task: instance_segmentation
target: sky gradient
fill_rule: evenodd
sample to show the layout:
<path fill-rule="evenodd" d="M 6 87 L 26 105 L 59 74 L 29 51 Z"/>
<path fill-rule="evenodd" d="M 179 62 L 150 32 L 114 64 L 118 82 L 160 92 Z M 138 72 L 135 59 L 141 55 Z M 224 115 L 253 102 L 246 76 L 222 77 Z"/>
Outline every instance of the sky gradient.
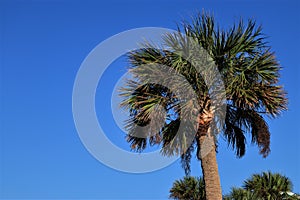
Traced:
<path fill-rule="evenodd" d="M 271 154 L 265 159 L 260 156 L 256 146 L 251 145 L 249 138 L 245 157 L 238 159 L 221 137 L 219 152 L 217 156 L 223 193 L 227 194 L 232 186 L 241 186 L 243 181 L 252 174 L 269 170 L 289 176 L 294 185 L 294 192 L 300 193 L 300 136 L 299 119 L 300 109 L 299 105 L 300 67 L 299 63 L 300 29 L 300 1 L 211 1 L 126 1 L 69 1 L 45 0 L 11 1 L 0 0 L 0 199 L 16 198 L 21 199 L 49 199 L 53 198 L 68 199 L 82 198 L 89 199 L 167 199 L 172 183 L 185 175 L 179 161 L 163 169 L 145 174 L 133 174 L 116 171 L 97 161 L 85 148 L 80 141 L 73 121 L 72 110 L 72 91 L 75 78 L 81 64 L 90 51 L 106 39 L 120 32 L 139 27 L 162 27 L 175 29 L 177 23 L 203 9 L 213 13 L 220 26 L 227 28 L 240 19 L 252 18 L 262 25 L 268 41 L 283 68 L 280 81 L 288 93 L 289 103 L 289 110 L 283 113 L 278 119 L 268 120 L 271 133 Z M 121 57 L 108 68 L 98 85 L 96 97 L 96 108 L 99 121 L 103 126 L 105 132 L 112 142 L 125 149 L 129 146 L 125 141 L 124 134 L 113 120 L 110 104 L 112 92 L 117 81 L 126 71 L 126 61 Z M 201 176 L 200 163 L 193 158 L 191 175 Z"/>

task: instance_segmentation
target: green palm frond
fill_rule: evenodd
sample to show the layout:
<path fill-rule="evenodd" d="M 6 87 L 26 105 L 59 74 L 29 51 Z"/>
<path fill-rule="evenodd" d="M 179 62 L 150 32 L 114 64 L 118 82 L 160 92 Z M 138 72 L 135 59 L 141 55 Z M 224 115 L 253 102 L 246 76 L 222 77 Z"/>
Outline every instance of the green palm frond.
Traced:
<path fill-rule="evenodd" d="M 182 155 L 181 153 L 181 165 L 184 170 L 186 175 L 189 175 L 191 171 L 191 166 L 190 166 L 192 155 L 192 154 L 195 150 L 195 146 L 196 142 L 195 139 L 192 144 Z"/>
<path fill-rule="evenodd" d="M 252 143 L 257 145 L 260 149 L 260 153 L 265 157 L 269 154 L 270 150 L 270 134 L 269 129 L 265 121 L 258 113 L 251 110 L 236 109 L 229 106 L 228 105 L 226 114 L 224 135 L 229 145 L 231 145 L 233 149 L 236 149 L 236 155 L 241 158 L 245 153 L 246 140 L 245 133 L 250 132 L 252 136 Z"/>

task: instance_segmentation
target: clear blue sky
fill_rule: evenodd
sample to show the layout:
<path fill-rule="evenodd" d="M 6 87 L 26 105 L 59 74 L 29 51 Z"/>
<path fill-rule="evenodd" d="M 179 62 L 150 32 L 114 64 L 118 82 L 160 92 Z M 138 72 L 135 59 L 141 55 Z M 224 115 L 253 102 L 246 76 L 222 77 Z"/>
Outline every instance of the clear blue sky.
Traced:
<path fill-rule="evenodd" d="M 131 174 L 117 171 L 105 166 L 91 156 L 82 144 L 76 131 L 72 115 L 72 89 L 77 71 L 87 54 L 100 42 L 115 34 L 133 28 L 149 26 L 175 28 L 175 23 L 202 9 L 213 12 L 221 27 L 227 27 L 240 18 L 253 18 L 263 25 L 264 31 L 283 68 L 281 82 L 288 92 L 289 102 L 289 110 L 276 120 L 270 121 L 271 139 L 271 154 L 264 160 L 258 153 L 258 149 L 249 142 L 246 156 L 238 160 L 232 151 L 221 141 L 218 157 L 218 161 L 223 193 L 227 193 L 232 186 L 240 186 L 251 174 L 268 170 L 281 173 L 291 178 L 295 192 L 300 193 L 300 136 L 299 119 L 300 109 L 299 105 L 300 67 L 299 63 L 300 1 L 187 1 L 112 1 L 103 2 L 99 1 L 35 0 L 20 1 L 10 0 L 0 0 L 0 148 L 0 198 L 32 198 L 45 199 L 53 198 L 134 199 L 166 199 L 173 181 L 183 177 L 184 173 L 178 162 L 158 171 L 145 174 Z M 123 134 L 113 121 L 110 108 L 110 98 L 113 86 L 125 70 L 125 63 L 119 60 L 106 72 L 96 96 L 98 116 L 107 116 L 101 123 L 105 124 L 106 132 L 113 142 L 125 145 Z M 200 164 L 194 159 L 192 163 L 192 175 L 201 176 Z M 102 95 L 107 96 L 101 100 Z"/>

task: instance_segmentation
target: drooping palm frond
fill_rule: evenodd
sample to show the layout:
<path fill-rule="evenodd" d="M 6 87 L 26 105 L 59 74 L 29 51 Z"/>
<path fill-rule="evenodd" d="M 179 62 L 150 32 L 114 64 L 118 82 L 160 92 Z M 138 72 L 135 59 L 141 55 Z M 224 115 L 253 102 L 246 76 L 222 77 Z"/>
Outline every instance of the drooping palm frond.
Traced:
<path fill-rule="evenodd" d="M 191 169 L 191 165 L 190 167 L 191 160 L 193 153 L 195 150 L 195 146 L 196 142 L 194 141 L 190 146 L 181 156 L 181 165 L 184 170 L 186 175 L 190 175 Z"/>
<path fill-rule="evenodd" d="M 236 148 L 236 155 L 241 158 L 245 153 L 245 148 L 246 138 L 245 133 L 250 132 L 252 136 L 252 143 L 256 144 L 260 148 L 260 152 L 265 158 L 269 154 L 270 150 L 270 134 L 269 129 L 265 121 L 258 113 L 251 110 L 236 109 L 229 106 L 227 108 L 227 115 L 225 121 L 225 126 L 224 135 L 227 141 L 232 147 L 232 148 Z"/>
<path fill-rule="evenodd" d="M 124 89 L 122 95 L 126 98 L 121 104 L 129 110 L 131 118 L 127 121 L 127 125 L 126 127 L 128 131 L 127 141 L 131 143 L 131 148 L 138 151 L 142 151 L 146 146 L 148 142 L 151 145 L 162 143 L 162 154 L 169 156 L 176 154 L 182 154 L 188 149 L 195 135 L 195 122 L 191 117 L 191 112 L 190 108 L 194 108 L 197 106 L 189 105 L 194 103 L 188 99 L 182 98 L 178 99 L 178 95 L 176 95 L 164 86 L 156 84 L 147 83 L 143 85 L 138 84 L 132 81 L 129 83 L 134 85 Z M 179 126 L 184 123 L 184 129 L 180 129 L 180 134 L 178 134 Z M 180 120 L 181 115 L 186 116 L 184 121 Z M 177 80 L 169 80 L 169 82 L 176 81 Z"/>
<path fill-rule="evenodd" d="M 161 136 L 162 130 L 159 130 L 162 124 L 160 123 L 166 123 L 165 118 L 171 122 L 174 117 L 175 113 L 170 112 L 172 105 L 176 104 L 177 100 L 167 88 L 160 85 L 154 84 L 149 83 L 144 85 L 140 85 L 136 82 L 130 81 L 127 88 L 124 88 L 122 95 L 126 97 L 121 105 L 129 109 L 131 119 L 127 120 L 126 130 L 128 130 L 127 141 L 131 143 L 131 148 L 136 150 L 140 152 L 146 148 L 147 144 L 147 140 L 152 145 L 161 143 Z M 158 109 L 158 105 L 162 107 L 161 109 Z"/>

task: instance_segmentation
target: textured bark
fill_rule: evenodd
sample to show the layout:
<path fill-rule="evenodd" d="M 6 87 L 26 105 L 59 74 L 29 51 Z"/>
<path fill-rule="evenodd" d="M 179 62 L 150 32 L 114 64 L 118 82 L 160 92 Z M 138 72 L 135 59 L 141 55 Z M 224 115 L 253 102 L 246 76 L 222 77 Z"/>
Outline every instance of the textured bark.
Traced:
<path fill-rule="evenodd" d="M 197 136 L 198 138 L 198 148 L 197 155 L 201 162 L 201 166 L 204 180 L 205 184 L 206 198 L 208 200 L 222 200 L 222 193 L 218 168 L 216 156 L 216 148 L 215 139 L 212 133 L 213 132 L 209 126 L 213 119 L 214 114 L 212 106 L 210 109 L 205 109 L 199 117 L 199 124 Z"/>
<path fill-rule="evenodd" d="M 208 200 L 222 200 L 222 193 L 219 175 L 217 162 L 216 157 L 216 149 L 213 136 L 202 136 L 200 137 L 200 141 L 201 149 L 199 153 L 200 153 L 201 166 L 203 172 L 203 176 L 205 184 L 206 198 Z"/>

